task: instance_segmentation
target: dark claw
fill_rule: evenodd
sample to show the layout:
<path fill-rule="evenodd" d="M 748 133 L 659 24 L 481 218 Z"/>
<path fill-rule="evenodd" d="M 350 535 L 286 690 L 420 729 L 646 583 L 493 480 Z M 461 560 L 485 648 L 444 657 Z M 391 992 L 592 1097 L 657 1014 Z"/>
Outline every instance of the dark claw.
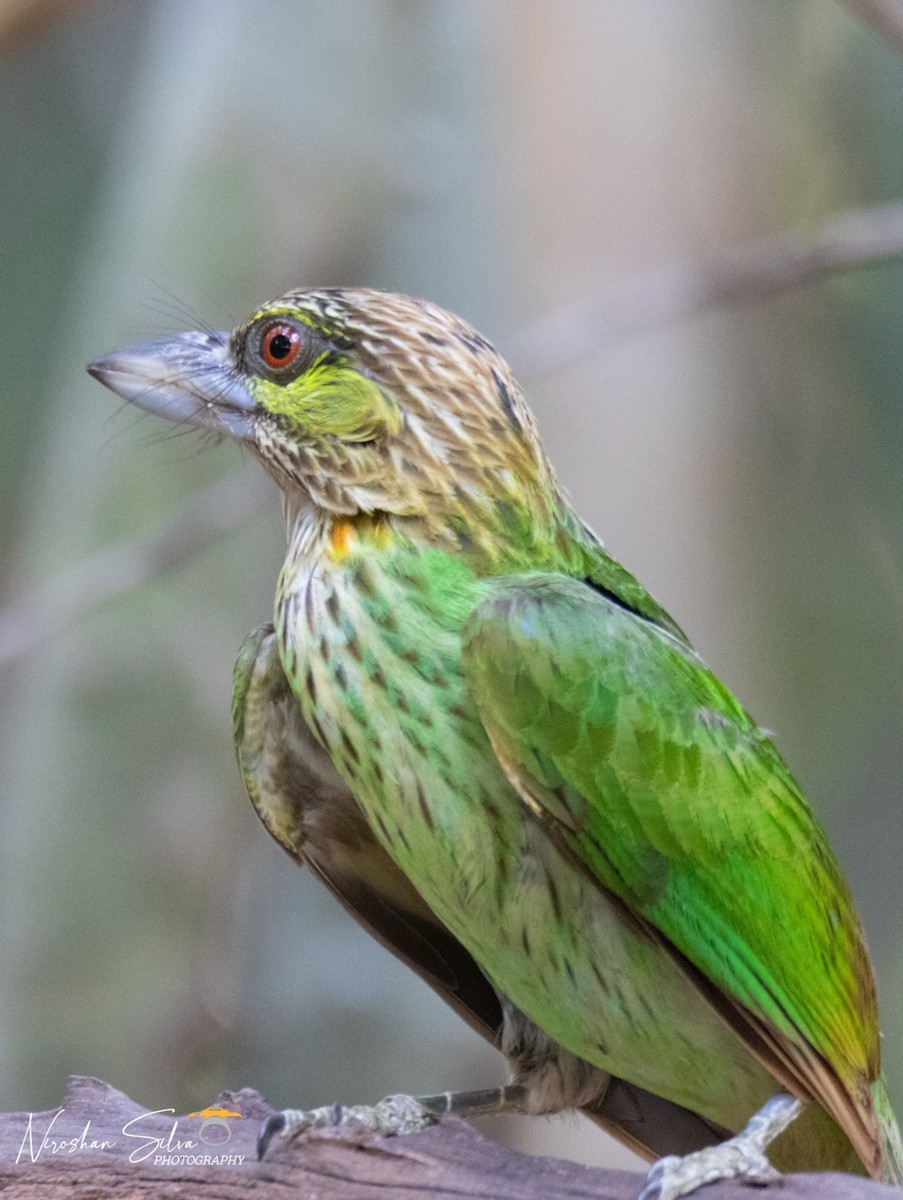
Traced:
<path fill-rule="evenodd" d="M 267 1117 L 261 1124 L 257 1141 L 257 1157 L 259 1161 L 263 1159 L 272 1139 L 283 1131 L 286 1125 L 286 1120 L 283 1112 L 276 1112 Z"/>

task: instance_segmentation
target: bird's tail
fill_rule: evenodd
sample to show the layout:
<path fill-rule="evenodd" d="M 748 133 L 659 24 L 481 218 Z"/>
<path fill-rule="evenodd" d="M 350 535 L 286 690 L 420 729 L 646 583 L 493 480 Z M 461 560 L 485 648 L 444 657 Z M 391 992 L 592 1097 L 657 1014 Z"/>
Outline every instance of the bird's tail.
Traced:
<path fill-rule="evenodd" d="M 880 1178 L 884 1182 L 903 1188 L 903 1143 L 900 1131 L 889 1097 L 883 1076 L 872 1085 L 871 1096 L 875 1114 L 878 1123 L 882 1157 L 881 1173 Z"/>

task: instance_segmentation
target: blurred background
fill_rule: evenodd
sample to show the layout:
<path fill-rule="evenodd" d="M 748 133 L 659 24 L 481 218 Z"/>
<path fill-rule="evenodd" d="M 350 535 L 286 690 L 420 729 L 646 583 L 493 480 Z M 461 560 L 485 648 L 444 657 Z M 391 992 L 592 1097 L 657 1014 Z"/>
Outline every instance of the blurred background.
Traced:
<path fill-rule="evenodd" d="M 205 322 L 224 329 L 292 285 L 363 284 L 425 295 L 471 320 L 513 360 L 574 504 L 684 626 L 704 656 L 776 738 L 827 827 L 863 912 L 879 978 L 890 1090 L 903 1107 L 903 903 L 900 781 L 903 777 L 903 268 L 893 263 L 830 274 L 810 255 L 804 287 L 777 286 L 806 246 L 869 239 L 890 215 L 889 249 L 903 249 L 903 217 L 884 206 L 903 194 L 903 59 L 867 0 L 331 0 L 0 1 L 0 1042 L 0 1108 L 36 1111 L 58 1103 L 70 1071 L 101 1076 L 150 1108 L 198 1109 L 224 1087 L 257 1086 L 274 1105 L 372 1101 L 389 1092 L 486 1086 L 502 1077 L 501 1061 L 271 844 L 246 802 L 234 764 L 229 721 L 230 668 L 245 633 L 269 619 L 283 544 L 276 491 L 235 446 L 208 447 L 122 405 L 84 374 L 86 361 L 121 344 Z M 604 1135 L 573 1118 L 492 1125 L 527 1149 L 611 1162 Z"/>

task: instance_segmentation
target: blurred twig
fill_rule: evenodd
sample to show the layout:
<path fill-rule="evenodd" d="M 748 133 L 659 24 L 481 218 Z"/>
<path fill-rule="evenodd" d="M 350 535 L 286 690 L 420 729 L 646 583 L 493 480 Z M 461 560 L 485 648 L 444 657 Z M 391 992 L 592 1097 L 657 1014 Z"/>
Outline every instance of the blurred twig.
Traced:
<path fill-rule="evenodd" d="M 755 242 L 718 263 L 673 265 L 624 282 L 599 301 L 563 310 L 543 318 L 506 339 L 505 349 L 520 375 L 534 378 L 564 368 L 612 344 L 715 307 L 747 303 L 819 280 L 833 274 L 903 257 L 903 202 L 867 209 L 853 210 L 830 219 L 813 238 L 782 236 Z M 231 476 L 195 496 L 162 527 L 107 546 L 31 590 L 0 613 L 0 665 L 13 661 L 102 601 L 192 559 L 212 538 L 228 531 L 264 508 L 260 493 L 240 476 Z"/>
<path fill-rule="evenodd" d="M 625 281 L 598 301 L 577 305 L 542 318 L 506 340 L 505 349 L 518 374 L 534 378 L 569 366 L 608 345 L 672 324 L 707 309 L 748 303 L 821 280 L 833 274 L 903 258 L 903 202 L 853 210 L 831 217 L 814 236 L 781 235 L 753 242 L 718 262 L 674 264 Z"/>
<path fill-rule="evenodd" d="M 111 543 L 38 584 L 0 612 L 0 668 L 43 643 L 103 601 L 191 560 L 214 539 L 265 509 L 267 502 L 276 510 L 275 499 L 264 492 L 250 474 L 238 472 L 207 487 L 160 526 Z"/>
<path fill-rule="evenodd" d="M 848 7 L 889 41 L 897 51 L 903 53 L 903 0 L 844 0 Z"/>

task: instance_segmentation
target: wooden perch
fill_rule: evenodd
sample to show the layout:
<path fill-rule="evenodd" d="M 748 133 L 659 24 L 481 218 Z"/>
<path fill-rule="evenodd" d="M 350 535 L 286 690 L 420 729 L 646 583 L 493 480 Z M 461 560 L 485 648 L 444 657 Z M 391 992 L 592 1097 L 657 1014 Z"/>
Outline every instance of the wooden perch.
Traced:
<path fill-rule="evenodd" d="M 288 1143 L 276 1140 L 262 1163 L 255 1157 L 259 1123 L 272 1109 L 255 1090 L 225 1092 L 213 1103 L 242 1117 L 177 1116 L 168 1112 L 150 1112 L 109 1085 L 89 1077 L 72 1077 L 62 1106 L 42 1113 L 0 1114 L 0 1190 L 5 1200 L 100 1200 L 111 1196 L 136 1200 L 289 1200 L 419 1200 L 634 1200 L 643 1180 L 639 1174 L 588 1168 L 552 1158 L 532 1157 L 506 1149 L 480 1136 L 464 1121 L 447 1117 L 434 1129 L 399 1139 L 338 1130 L 321 1131 Z M 895 1200 L 901 1193 L 884 1186 L 841 1174 L 790 1175 L 769 1190 L 784 1200 Z M 751 1194 L 739 1183 L 712 1184 L 701 1193 L 705 1200 L 738 1200 Z"/>

